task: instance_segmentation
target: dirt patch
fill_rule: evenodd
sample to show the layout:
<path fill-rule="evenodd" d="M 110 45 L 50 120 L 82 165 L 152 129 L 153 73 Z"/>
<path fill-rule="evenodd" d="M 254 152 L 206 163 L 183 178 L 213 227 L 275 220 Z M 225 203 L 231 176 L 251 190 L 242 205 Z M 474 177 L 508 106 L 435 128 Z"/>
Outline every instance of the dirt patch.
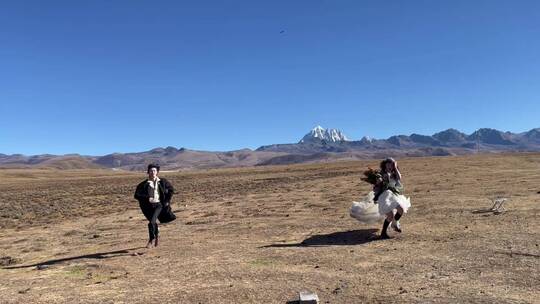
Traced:
<path fill-rule="evenodd" d="M 412 209 L 402 220 L 403 234 L 393 232 L 391 240 L 378 240 L 380 224 L 370 225 L 360 224 L 347 215 L 352 202 L 365 195 L 370 187 L 359 179 L 364 168 L 377 166 L 378 161 L 341 162 L 337 163 L 213 170 L 179 173 L 163 172 L 177 190 L 172 206 L 178 216 L 177 221 L 160 226 L 160 246 L 149 250 L 145 248 L 147 233 L 146 222 L 132 196 L 134 187 L 144 176 L 131 173 L 112 174 L 89 170 L 76 172 L 19 170 L 12 176 L 9 171 L 0 171 L 0 214 L 1 218 L 0 243 L 2 253 L 0 299 L 7 303 L 147 303 L 159 301 L 163 303 L 285 303 L 294 300 L 300 290 L 310 290 L 317 293 L 322 303 L 535 303 L 538 292 L 540 261 L 540 199 L 537 182 L 540 178 L 540 154 L 498 154 L 454 157 L 398 159 L 404 178 L 405 194 L 412 197 Z M 503 213 L 489 211 L 494 196 L 510 197 Z"/>
<path fill-rule="evenodd" d="M 0 266 L 7 266 L 14 265 L 20 263 L 20 260 L 16 258 L 9 256 L 3 256 L 1 257 L 0 258 Z"/>

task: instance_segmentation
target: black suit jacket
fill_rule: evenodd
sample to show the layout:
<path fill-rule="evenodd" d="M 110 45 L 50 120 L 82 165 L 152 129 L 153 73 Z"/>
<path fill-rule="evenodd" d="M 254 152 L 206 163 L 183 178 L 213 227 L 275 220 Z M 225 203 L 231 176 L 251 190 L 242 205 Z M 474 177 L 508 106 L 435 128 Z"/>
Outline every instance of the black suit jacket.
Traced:
<path fill-rule="evenodd" d="M 160 178 L 160 180 L 158 183 L 159 198 L 162 205 L 165 206 L 169 205 L 175 190 L 172 185 L 168 180 L 164 178 Z M 141 203 L 149 203 L 148 186 L 149 188 L 148 180 L 145 180 L 139 183 L 135 191 L 134 197 Z"/>
<path fill-rule="evenodd" d="M 172 211 L 170 205 L 171 200 L 173 195 L 175 191 L 172 185 L 168 180 L 164 178 L 160 178 L 160 180 L 158 183 L 158 189 L 160 201 L 163 207 L 158 217 L 158 218 L 161 223 L 165 223 L 170 222 L 176 219 L 176 217 Z M 149 200 L 148 189 L 149 185 L 147 179 L 139 183 L 135 191 L 134 197 L 137 199 L 142 209 L 145 204 L 150 204 Z"/>

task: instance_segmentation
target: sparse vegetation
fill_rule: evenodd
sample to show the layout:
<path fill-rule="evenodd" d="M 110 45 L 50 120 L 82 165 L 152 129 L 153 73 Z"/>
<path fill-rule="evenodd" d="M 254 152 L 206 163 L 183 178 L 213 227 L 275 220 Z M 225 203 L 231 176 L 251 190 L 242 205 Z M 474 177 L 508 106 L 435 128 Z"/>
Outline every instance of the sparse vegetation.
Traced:
<path fill-rule="evenodd" d="M 271 303 L 284 303 L 293 298 L 299 290 L 309 289 L 317 293 L 322 302 L 339 303 L 419 302 L 440 303 L 532 303 L 537 301 L 540 263 L 540 185 L 540 153 L 399 159 L 407 196 L 411 196 L 413 206 L 402 220 L 404 232 L 390 240 L 380 241 L 375 239 L 380 227 L 360 224 L 347 215 L 352 201 L 366 194 L 371 187 L 360 180 L 363 171 L 378 164 L 379 160 L 303 165 L 209 170 L 190 172 L 163 172 L 178 191 L 172 205 L 178 217 L 178 221 L 162 225 L 160 248 L 149 250 L 141 248 L 146 242 L 146 223 L 132 195 L 135 185 L 145 176 L 141 174 L 95 170 L 58 171 L 54 170 L 0 170 L 0 249 L 2 256 L 0 303 L 81 303 L 112 302 L 147 303 L 165 299 L 172 303 L 260 303 L 271 298 Z M 502 214 L 476 211 L 492 207 L 491 198 L 500 195 L 511 197 Z"/>

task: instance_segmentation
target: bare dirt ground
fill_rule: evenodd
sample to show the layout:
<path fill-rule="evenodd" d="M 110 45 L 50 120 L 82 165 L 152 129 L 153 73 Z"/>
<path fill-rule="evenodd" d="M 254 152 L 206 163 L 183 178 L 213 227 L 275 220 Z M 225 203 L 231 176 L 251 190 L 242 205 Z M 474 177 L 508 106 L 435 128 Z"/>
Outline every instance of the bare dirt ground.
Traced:
<path fill-rule="evenodd" d="M 539 303 L 540 287 L 540 153 L 453 157 L 399 159 L 407 195 L 411 197 L 413 206 L 402 220 L 404 232 L 388 240 L 377 240 L 380 225 L 361 224 L 348 216 L 351 203 L 367 193 L 370 186 L 360 181 L 360 174 L 368 165 L 377 166 L 378 161 L 344 162 L 324 164 L 211 170 L 183 173 L 162 173 L 179 190 L 172 203 L 179 220 L 161 226 L 161 245 L 157 248 L 145 249 L 148 227 L 132 195 L 135 185 L 146 176 L 142 173 L 102 171 L 0 170 L 0 303 L 293 303 L 299 291 L 310 290 L 317 293 L 322 303 Z M 495 214 L 486 210 L 491 206 L 489 198 L 498 195 L 510 197 L 506 212 Z"/>

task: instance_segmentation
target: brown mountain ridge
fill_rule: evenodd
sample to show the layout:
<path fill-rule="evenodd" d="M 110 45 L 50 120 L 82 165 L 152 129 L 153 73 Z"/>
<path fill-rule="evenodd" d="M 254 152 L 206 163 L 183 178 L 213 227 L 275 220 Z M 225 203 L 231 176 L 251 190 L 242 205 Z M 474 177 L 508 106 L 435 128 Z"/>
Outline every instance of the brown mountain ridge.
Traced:
<path fill-rule="evenodd" d="M 366 137 L 356 141 L 347 139 L 341 131 L 332 128 L 330 133 L 318 126 L 305 135 L 299 143 L 265 145 L 255 150 L 247 149 L 223 152 L 201 151 L 173 147 L 157 148 L 148 151 L 132 153 L 115 153 L 102 156 L 85 156 L 76 154 L 62 155 L 54 155 L 48 154 L 28 156 L 17 154 L 10 155 L 0 154 L 0 168 L 44 168 L 67 169 L 86 169 L 105 168 L 121 170 L 143 170 L 149 162 L 159 162 L 164 170 L 183 170 L 292 164 L 329 162 L 339 160 L 352 160 L 381 158 L 390 156 L 399 157 L 446 156 L 471 154 L 480 151 L 484 153 L 531 151 L 540 151 L 540 127 L 521 133 L 502 132 L 498 130 L 486 128 L 479 129 L 468 135 L 454 129 L 450 129 L 436 133 L 430 136 L 417 134 L 392 136 L 386 139 L 370 139 Z M 339 134 L 339 136 L 325 137 L 329 134 Z"/>

